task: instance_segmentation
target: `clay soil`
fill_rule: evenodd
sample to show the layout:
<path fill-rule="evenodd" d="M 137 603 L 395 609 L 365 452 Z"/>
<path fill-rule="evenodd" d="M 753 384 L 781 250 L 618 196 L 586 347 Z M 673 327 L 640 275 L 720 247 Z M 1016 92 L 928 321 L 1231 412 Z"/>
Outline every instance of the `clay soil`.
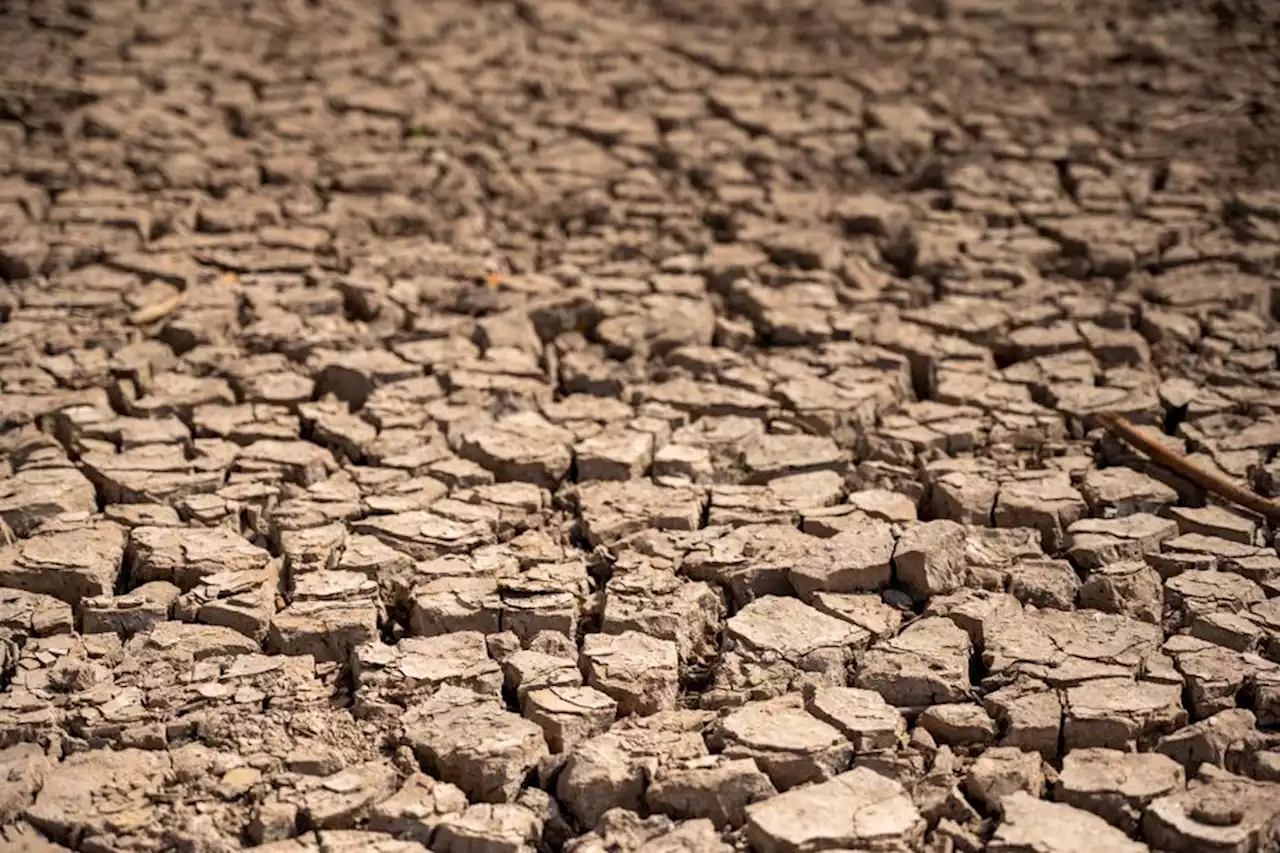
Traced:
<path fill-rule="evenodd" d="M 1280 827 L 1280 566 L 1271 523 L 1169 470 L 1171 456 L 1268 498 L 1280 496 L 1280 6 L 1260 0 L 378 0 L 0 0 L 0 850 L 109 852 L 658 853 L 1269 851 Z M 1148 457 L 1106 427 L 1118 414 L 1168 451 Z"/>

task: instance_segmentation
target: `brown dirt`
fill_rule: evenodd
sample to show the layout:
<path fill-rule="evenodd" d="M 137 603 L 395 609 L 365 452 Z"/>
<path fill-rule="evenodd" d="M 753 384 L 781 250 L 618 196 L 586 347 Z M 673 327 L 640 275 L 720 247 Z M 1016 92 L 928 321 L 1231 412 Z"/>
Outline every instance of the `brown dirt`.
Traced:
<path fill-rule="evenodd" d="M 1280 815 L 1280 568 L 1272 524 L 1176 475 L 1170 455 L 1263 498 L 1280 497 L 1280 8 L 1260 0 L 799 0 L 380 0 L 0 0 L 0 850 L 528 853 L 1065 850 L 1073 837 L 1099 851 L 1202 850 L 1227 831 L 1238 849 L 1261 849 Z M 1148 458 L 1104 429 L 1115 414 L 1167 449 Z"/>

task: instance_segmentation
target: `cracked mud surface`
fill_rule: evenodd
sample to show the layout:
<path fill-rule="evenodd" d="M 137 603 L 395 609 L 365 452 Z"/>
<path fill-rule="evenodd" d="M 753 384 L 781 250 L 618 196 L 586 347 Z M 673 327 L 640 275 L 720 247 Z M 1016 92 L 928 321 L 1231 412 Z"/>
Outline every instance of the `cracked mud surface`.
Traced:
<path fill-rule="evenodd" d="M 340 2 L 15 2 L 0 7 L 0 849 L 20 851 L 579 853 L 1268 851 L 1280 830 L 1280 564 L 1269 525 L 1172 474 L 1102 430 L 1098 413 L 1120 413 L 1177 452 L 1266 496 L 1280 496 L 1280 338 L 1273 321 L 1280 239 L 1280 32 L 1267 4 L 949 0 L 934 2 Z"/>

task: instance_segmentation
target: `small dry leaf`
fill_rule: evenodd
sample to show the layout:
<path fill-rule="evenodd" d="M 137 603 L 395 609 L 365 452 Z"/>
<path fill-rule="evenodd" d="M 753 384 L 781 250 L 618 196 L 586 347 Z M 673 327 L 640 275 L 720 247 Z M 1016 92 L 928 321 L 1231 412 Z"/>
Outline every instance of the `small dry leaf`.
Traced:
<path fill-rule="evenodd" d="M 183 301 L 184 295 L 181 291 L 157 302 L 143 306 L 133 312 L 130 316 L 130 322 L 134 325 L 147 325 L 161 319 L 176 310 Z"/>

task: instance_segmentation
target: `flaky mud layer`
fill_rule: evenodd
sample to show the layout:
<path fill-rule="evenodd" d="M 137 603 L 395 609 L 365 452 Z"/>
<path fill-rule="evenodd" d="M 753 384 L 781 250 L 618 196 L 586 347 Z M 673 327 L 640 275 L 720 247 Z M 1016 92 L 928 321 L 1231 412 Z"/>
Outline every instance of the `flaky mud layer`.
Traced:
<path fill-rule="evenodd" d="M 1280 244 L 1277 15 L 1265 2 L 926 2 L 142 2 L 2 3 L 0 11 L 0 849 L 19 851 L 368 851 L 654 853 L 1270 851 L 1280 816 L 1280 566 L 1268 524 L 1171 473 L 1103 428 L 1118 414 L 1191 463 L 1269 498 L 1280 494 L 1280 376 L 1272 303 Z"/>

